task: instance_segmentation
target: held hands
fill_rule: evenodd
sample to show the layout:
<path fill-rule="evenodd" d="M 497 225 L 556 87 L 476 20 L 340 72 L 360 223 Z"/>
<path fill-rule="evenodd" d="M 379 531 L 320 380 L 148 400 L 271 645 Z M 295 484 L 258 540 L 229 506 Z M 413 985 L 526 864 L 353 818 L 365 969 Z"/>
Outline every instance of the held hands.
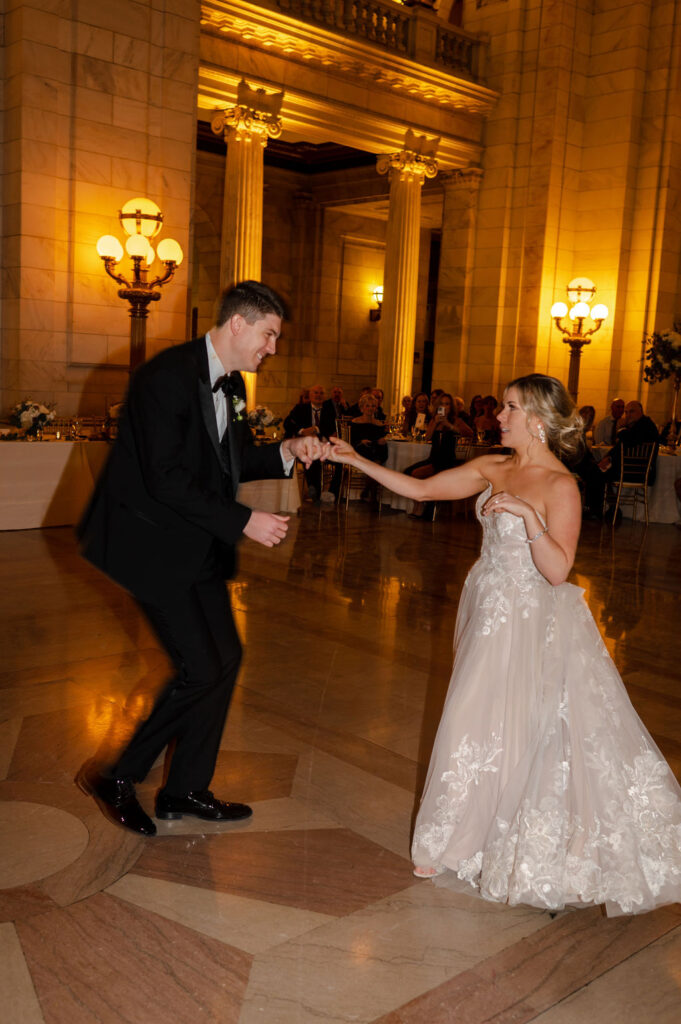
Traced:
<path fill-rule="evenodd" d="M 254 509 L 243 531 L 243 535 L 267 547 L 272 547 L 280 543 L 287 535 L 289 517 L 273 514 Z"/>
<path fill-rule="evenodd" d="M 325 457 L 335 462 L 346 463 L 351 463 L 357 459 L 357 453 L 351 444 L 336 437 L 331 437 Z"/>
<path fill-rule="evenodd" d="M 308 469 L 312 462 L 318 459 L 324 459 L 327 457 L 329 446 L 328 442 L 322 442 L 319 437 L 313 434 L 285 440 L 282 444 L 282 448 L 284 456 L 290 455 L 290 457 L 299 459 Z M 308 428 L 312 430 L 316 428 Z"/>

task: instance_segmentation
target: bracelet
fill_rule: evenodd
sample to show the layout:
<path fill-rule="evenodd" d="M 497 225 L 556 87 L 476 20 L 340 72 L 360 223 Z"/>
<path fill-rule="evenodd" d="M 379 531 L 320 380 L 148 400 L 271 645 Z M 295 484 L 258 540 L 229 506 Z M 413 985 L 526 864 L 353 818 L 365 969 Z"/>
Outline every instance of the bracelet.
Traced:
<path fill-rule="evenodd" d="M 543 536 L 549 532 L 548 527 L 546 527 L 538 533 L 532 538 L 527 538 L 526 543 L 530 545 Z"/>

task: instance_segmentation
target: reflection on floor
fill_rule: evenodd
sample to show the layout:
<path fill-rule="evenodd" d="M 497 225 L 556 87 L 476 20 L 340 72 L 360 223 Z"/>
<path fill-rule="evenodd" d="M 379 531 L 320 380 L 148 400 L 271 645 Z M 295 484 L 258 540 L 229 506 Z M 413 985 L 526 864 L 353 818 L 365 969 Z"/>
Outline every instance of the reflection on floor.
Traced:
<path fill-rule="evenodd" d="M 598 909 L 558 914 L 493 905 L 413 879 L 408 858 L 410 825 L 449 676 L 453 624 L 460 586 L 478 548 L 478 526 L 472 518 L 446 515 L 431 525 L 360 506 L 346 513 L 306 506 L 283 547 L 272 552 L 246 543 L 233 598 L 247 653 L 213 785 L 218 795 L 254 804 L 254 818 L 237 826 L 208 826 L 191 819 L 159 824 L 159 838 L 143 841 L 108 824 L 72 782 L 75 771 L 115 722 L 125 729 L 164 676 L 164 660 L 130 599 L 78 559 L 69 529 L 0 534 L 4 582 L 1 613 L 0 718 L 0 994 L 4 1024 L 184 1024 L 190 1022 L 285 1024 L 364 1022 L 424 1024 L 501 1022 L 670 1024 L 681 1019 L 681 907 L 667 908 L 642 917 L 605 919 Z M 681 631 L 679 627 L 681 532 L 672 527 L 625 524 L 614 533 L 587 523 L 572 580 L 582 586 L 637 708 L 678 775 L 681 771 Z M 160 763 L 139 792 L 149 811 L 163 771 Z"/>

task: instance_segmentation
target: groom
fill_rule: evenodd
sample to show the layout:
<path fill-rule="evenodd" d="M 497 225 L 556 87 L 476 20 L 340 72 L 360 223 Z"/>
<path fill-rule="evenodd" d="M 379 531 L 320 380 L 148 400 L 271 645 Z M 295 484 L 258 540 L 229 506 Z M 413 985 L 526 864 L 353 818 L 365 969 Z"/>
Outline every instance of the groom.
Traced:
<path fill-rule="evenodd" d="M 168 743 L 173 747 L 167 778 L 155 801 L 156 818 L 176 819 L 188 814 L 210 821 L 236 821 L 253 813 L 247 805 L 218 800 L 209 789 L 224 725 L 241 658 L 241 645 L 233 620 L 225 580 L 234 575 L 236 546 L 243 535 L 267 547 L 279 544 L 288 531 L 288 518 L 245 507 L 235 497 L 241 480 L 289 476 L 296 457 L 307 467 L 324 452 L 317 437 L 293 438 L 276 445 L 255 447 L 246 421 L 245 388 L 239 370 L 256 372 L 267 356 L 274 354 L 285 312 L 281 297 L 262 283 L 247 280 L 221 295 L 216 324 L 204 337 L 165 350 L 142 366 L 132 378 L 116 443 L 79 530 L 84 556 L 134 595 L 166 651 L 174 670 L 150 713 L 112 763 L 85 762 L 75 780 L 111 821 L 141 835 L 154 835 L 157 829 L 136 798 L 134 783 L 143 780 Z"/>

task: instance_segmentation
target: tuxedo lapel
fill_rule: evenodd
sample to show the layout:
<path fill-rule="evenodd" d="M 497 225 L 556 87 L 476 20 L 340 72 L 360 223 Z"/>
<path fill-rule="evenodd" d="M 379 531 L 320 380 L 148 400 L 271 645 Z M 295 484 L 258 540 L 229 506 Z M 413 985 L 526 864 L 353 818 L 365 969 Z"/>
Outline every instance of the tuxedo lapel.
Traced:
<path fill-rule="evenodd" d="M 242 425 L 235 412 L 235 403 L 239 404 L 240 399 L 243 403 L 243 409 L 240 415 L 245 415 L 246 411 L 245 394 L 245 387 L 241 374 L 235 373 L 236 381 L 234 395 L 227 399 L 229 425 L 228 426 L 228 434 L 230 465 L 233 491 L 235 495 L 238 488 L 241 468 L 241 446 L 239 442 L 239 435 Z"/>
<path fill-rule="evenodd" d="M 225 465 L 225 456 L 220 444 L 213 395 L 211 389 L 205 336 L 197 340 L 197 358 L 199 369 L 198 389 L 200 406 L 204 424 L 216 454 L 223 468 L 229 471 L 229 467 Z"/>

